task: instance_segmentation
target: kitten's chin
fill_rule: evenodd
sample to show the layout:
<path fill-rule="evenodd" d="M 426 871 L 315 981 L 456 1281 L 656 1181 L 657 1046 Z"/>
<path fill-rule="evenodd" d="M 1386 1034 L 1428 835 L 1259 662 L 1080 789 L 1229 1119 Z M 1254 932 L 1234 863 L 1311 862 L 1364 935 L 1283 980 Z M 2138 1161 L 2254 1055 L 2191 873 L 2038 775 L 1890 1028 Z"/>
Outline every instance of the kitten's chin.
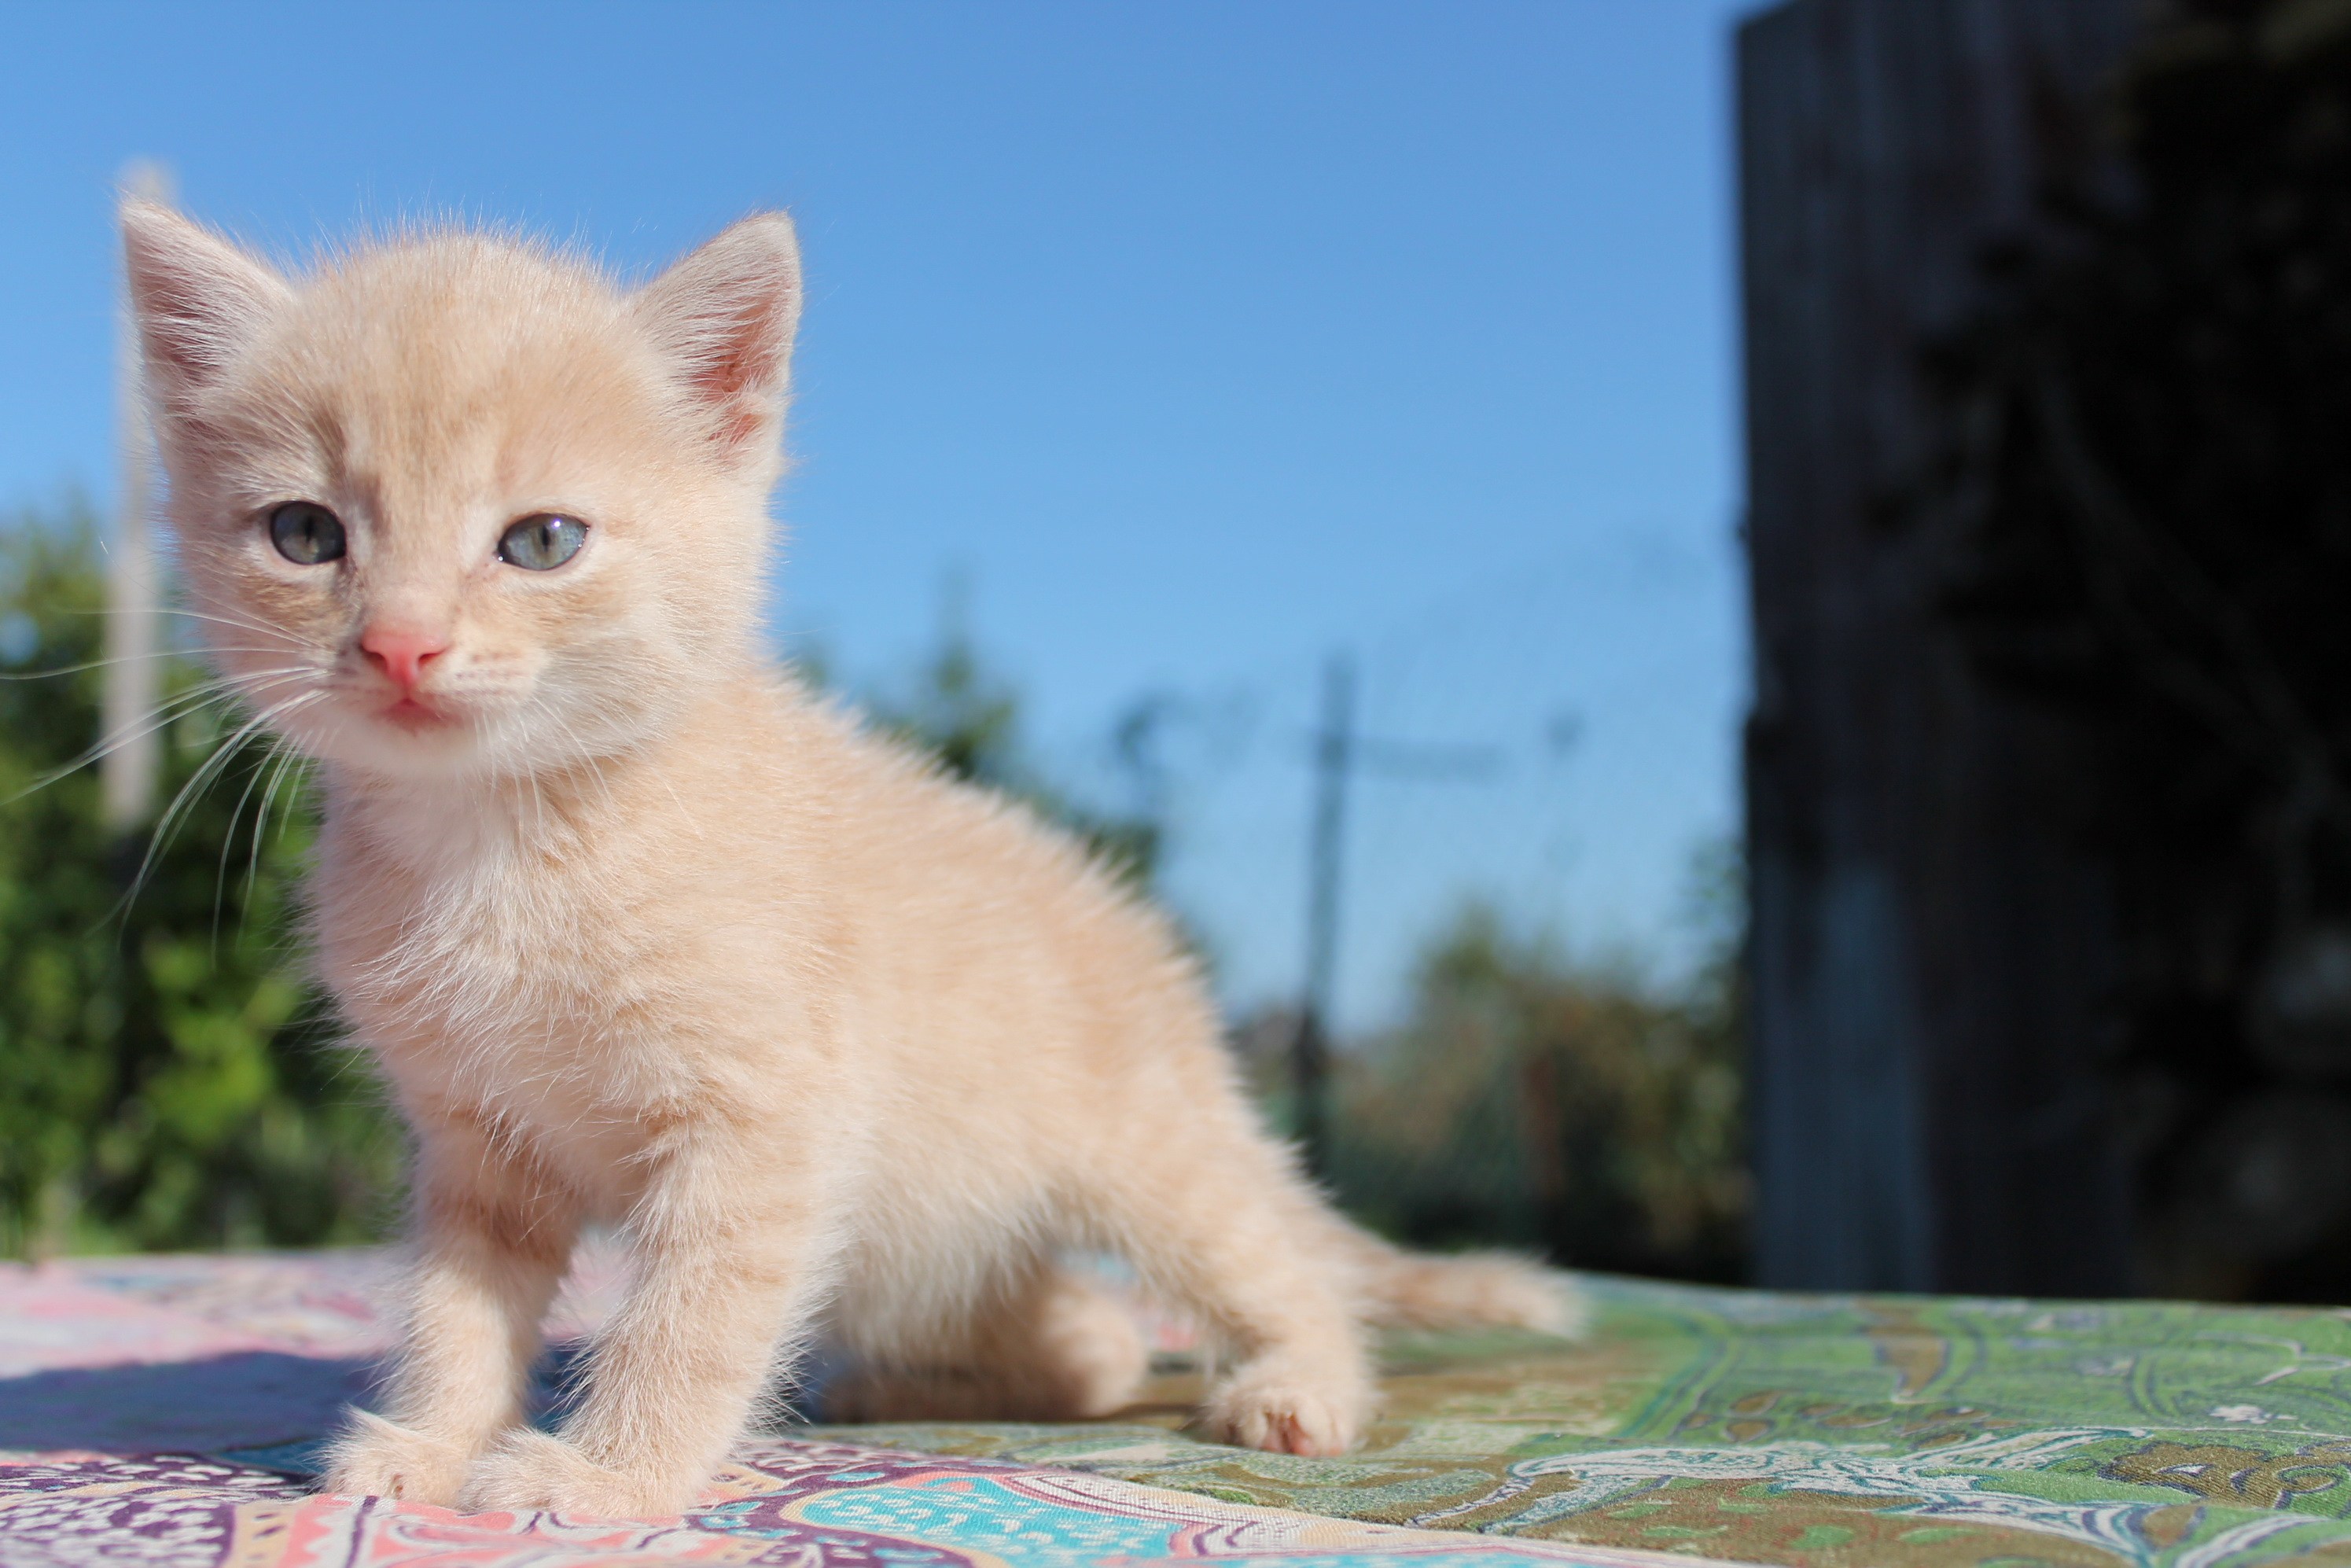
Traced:
<path fill-rule="evenodd" d="M 461 783 L 497 771 L 479 726 L 465 716 L 408 700 L 362 714 L 354 714 L 288 736 L 302 750 L 334 767 L 361 775 L 413 784 Z"/>

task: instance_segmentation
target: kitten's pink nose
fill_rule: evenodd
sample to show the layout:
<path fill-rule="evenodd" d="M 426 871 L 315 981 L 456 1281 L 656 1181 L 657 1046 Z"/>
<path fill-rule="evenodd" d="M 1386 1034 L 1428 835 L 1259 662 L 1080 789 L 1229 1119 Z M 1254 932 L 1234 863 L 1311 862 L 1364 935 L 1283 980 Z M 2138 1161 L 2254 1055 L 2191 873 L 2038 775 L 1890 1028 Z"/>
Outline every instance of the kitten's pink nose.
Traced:
<path fill-rule="evenodd" d="M 423 665 L 446 651 L 450 644 L 447 635 L 408 627 L 376 626 L 369 628 L 359 640 L 363 653 L 406 693 L 413 693 L 419 683 Z"/>

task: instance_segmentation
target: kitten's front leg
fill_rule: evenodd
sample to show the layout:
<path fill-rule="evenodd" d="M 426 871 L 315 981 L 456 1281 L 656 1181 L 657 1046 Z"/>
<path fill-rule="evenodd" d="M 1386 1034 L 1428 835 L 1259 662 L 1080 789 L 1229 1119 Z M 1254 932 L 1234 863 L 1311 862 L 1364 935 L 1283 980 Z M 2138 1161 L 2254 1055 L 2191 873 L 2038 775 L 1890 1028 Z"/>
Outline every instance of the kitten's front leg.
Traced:
<path fill-rule="evenodd" d="M 417 1247 L 402 1342 L 388 1388 L 389 1418 L 353 1409 L 350 1427 L 329 1447 L 324 1488 L 334 1493 L 391 1497 L 441 1505 L 455 1504 L 470 1464 L 502 1433 L 522 1422 L 529 1370 L 539 1347 L 538 1326 L 566 1266 L 576 1231 L 576 1208 L 557 1186 L 470 1122 L 420 1125 L 413 1239 Z"/>
<path fill-rule="evenodd" d="M 474 1510 L 548 1510 L 587 1517 L 667 1516 L 688 1507 L 745 1425 L 773 1369 L 776 1346 L 810 1312 L 830 1277 L 830 1213 L 820 1163 L 807 1153 L 779 1170 L 771 1130 L 700 1127 L 673 1135 L 660 1157 L 653 1185 L 630 1219 L 634 1279 L 627 1299 L 590 1350 L 583 1401 L 559 1437 L 527 1429 L 510 1432 L 476 1463 L 460 1496 Z"/>

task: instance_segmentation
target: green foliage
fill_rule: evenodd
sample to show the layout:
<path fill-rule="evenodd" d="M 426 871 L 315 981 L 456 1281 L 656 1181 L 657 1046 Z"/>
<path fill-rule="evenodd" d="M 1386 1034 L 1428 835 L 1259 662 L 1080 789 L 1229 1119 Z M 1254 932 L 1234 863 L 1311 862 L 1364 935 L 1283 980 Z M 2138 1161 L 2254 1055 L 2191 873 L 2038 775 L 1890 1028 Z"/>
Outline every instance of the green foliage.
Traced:
<path fill-rule="evenodd" d="M 1345 1204 L 1380 1229 L 1425 1244 L 1497 1243 L 1534 1249 L 1573 1265 L 1698 1279 L 1734 1280 L 1743 1274 L 1747 1203 L 1736 925 L 1720 915 L 1737 894 L 1721 866 L 1708 866 L 1708 904 L 1715 953 L 1687 988 L 1665 991 L 1625 969 L 1576 964 L 1549 943 L 1514 938 L 1489 909 L 1469 906 L 1423 957 L 1411 1016 L 1399 1030 L 1339 1059 L 1332 1177 Z"/>
<path fill-rule="evenodd" d="M 196 788 L 151 858 L 143 837 L 116 842 L 101 823 L 97 769 L 70 766 L 99 734 L 103 594 L 96 535 L 86 514 L 18 517 L 0 530 L 0 1252 L 305 1243 L 373 1235 L 396 1184 L 396 1145 L 361 1073 L 335 1042 L 287 939 L 294 926 L 293 880 L 311 834 L 292 782 L 259 743 L 237 743 L 209 788 Z M 172 800 L 235 736 L 236 717 L 205 695 L 196 667 L 167 659 L 161 799 Z M 271 806 L 267 830 L 256 837 L 258 802 Z"/>

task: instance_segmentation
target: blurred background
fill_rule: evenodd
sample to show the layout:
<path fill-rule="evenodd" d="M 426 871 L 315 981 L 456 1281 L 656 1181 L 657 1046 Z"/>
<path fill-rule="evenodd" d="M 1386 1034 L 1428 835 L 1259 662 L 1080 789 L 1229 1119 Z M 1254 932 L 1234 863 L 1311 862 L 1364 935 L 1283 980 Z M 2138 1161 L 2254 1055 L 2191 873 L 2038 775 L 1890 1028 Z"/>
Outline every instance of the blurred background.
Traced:
<path fill-rule="evenodd" d="M 1506 1241 L 1585 1267 L 1792 1286 L 2351 1300 L 2351 0 L 1481 0 L 1474 5 L 266 6 L 0 11 L 0 1254 L 365 1241 L 397 1223 L 398 1134 L 302 973 L 295 895 L 311 816 L 303 769 L 256 743 L 189 659 L 118 321 L 113 192 L 141 184 L 290 265 L 350 234 L 454 216 L 576 243 L 637 277 L 753 207 L 791 210 L 810 267 L 772 629 L 778 651 L 968 775 L 1031 799 L 1175 908 L 1211 970 L 1250 1082 L 1350 1207 L 1416 1242 Z"/>

